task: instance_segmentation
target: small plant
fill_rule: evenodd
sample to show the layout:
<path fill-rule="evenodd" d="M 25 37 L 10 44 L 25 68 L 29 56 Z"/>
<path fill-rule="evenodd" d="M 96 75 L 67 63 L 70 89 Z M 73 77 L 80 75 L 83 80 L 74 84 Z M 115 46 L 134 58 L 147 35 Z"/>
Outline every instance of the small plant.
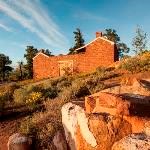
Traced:
<path fill-rule="evenodd" d="M 75 98 L 73 94 L 73 92 L 71 88 L 67 88 L 65 89 L 60 93 L 59 94 L 59 99 L 62 100 L 67 103 L 68 102 L 74 99 Z"/>
<path fill-rule="evenodd" d="M 15 90 L 13 95 L 14 99 L 14 102 L 18 104 L 25 104 L 25 102 L 26 98 L 29 93 L 28 92 L 25 88 L 20 88 L 16 90 Z"/>
<path fill-rule="evenodd" d="M 16 83 L 11 83 L 4 85 L 3 87 L 3 84 L 0 88 L 0 92 L 3 93 L 7 93 L 6 96 L 7 94 L 7 99 L 8 101 L 12 101 L 13 97 L 14 91 L 19 88 L 19 85 Z"/>
<path fill-rule="evenodd" d="M 122 62 L 122 63 L 119 68 L 127 70 L 132 73 L 140 72 L 140 59 L 135 57 L 134 58 L 128 59 Z"/>
<path fill-rule="evenodd" d="M 58 94 L 58 90 L 57 87 L 54 86 L 53 88 L 52 86 L 44 90 L 43 96 L 44 98 L 48 98 L 52 99 L 56 98 Z"/>
<path fill-rule="evenodd" d="M 36 136 L 37 131 L 37 127 L 35 125 L 32 120 L 32 118 L 28 117 L 27 117 L 25 121 L 23 121 L 20 125 L 19 131 L 24 134 L 27 135 Z"/>
<path fill-rule="evenodd" d="M 65 80 L 57 84 L 57 88 L 60 90 L 62 90 L 67 87 L 71 86 L 71 81 L 67 80 Z"/>
<path fill-rule="evenodd" d="M 25 104 L 26 103 L 26 99 L 28 99 L 28 96 L 31 94 L 29 93 L 35 92 L 39 93 L 37 92 L 44 93 L 44 89 L 39 85 L 35 86 L 31 85 L 28 86 L 25 86 L 18 89 L 14 91 L 13 98 L 14 96 L 14 101 L 19 104 Z"/>
<path fill-rule="evenodd" d="M 60 99 L 62 99 L 67 102 L 68 101 L 74 100 L 85 96 L 90 94 L 90 92 L 85 83 L 82 81 L 78 79 L 79 80 L 75 80 L 72 84 L 72 85 L 64 89 L 59 95 Z"/>
<path fill-rule="evenodd" d="M 72 88 L 73 96 L 76 98 L 80 98 L 90 94 L 90 92 L 85 83 L 86 82 L 83 82 L 79 80 L 80 81 L 77 81 L 72 84 Z"/>
<path fill-rule="evenodd" d="M 96 71 L 99 75 L 99 73 L 102 74 L 100 73 L 105 73 L 107 69 L 108 68 L 102 67 L 98 67 L 97 66 Z"/>
<path fill-rule="evenodd" d="M 42 93 L 40 92 L 31 92 L 27 98 L 26 99 L 25 103 L 30 107 L 34 109 L 34 107 L 35 109 L 37 105 L 40 101 L 42 96 Z"/>
<path fill-rule="evenodd" d="M 91 94 L 97 93 L 98 92 L 106 88 L 106 86 L 102 83 L 98 83 L 98 84 L 90 89 Z"/>

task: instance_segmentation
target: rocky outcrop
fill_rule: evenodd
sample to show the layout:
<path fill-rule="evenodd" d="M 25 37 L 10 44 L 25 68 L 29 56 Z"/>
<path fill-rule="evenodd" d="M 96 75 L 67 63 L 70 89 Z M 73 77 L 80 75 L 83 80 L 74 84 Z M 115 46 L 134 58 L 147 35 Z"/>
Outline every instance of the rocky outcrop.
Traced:
<path fill-rule="evenodd" d="M 68 103 L 63 106 L 62 111 L 62 120 L 65 131 L 66 139 L 71 149 L 72 150 L 93 150 L 91 149 L 97 150 L 101 149 L 105 150 L 110 149 L 114 142 L 118 140 L 131 133 L 131 126 L 127 121 L 123 121 L 121 117 L 116 117 L 106 113 L 92 114 L 88 115 L 84 110 L 84 109 L 76 105 L 71 103 Z"/>
<path fill-rule="evenodd" d="M 119 116 L 123 118 L 125 120 L 129 122 L 132 126 L 132 131 L 133 133 L 137 133 L 142 132 L 145 123 L 150 120 L 150 97 L 148 96 L 144 96 L 134 97 L 132 94 L 132 96 L 126 93 L 122 94 L 117 94 L 105 92 L 100 92 L 98 93 L 85 98 L 85 109 L 87 113 L 108 113 L 115 116 Z"/>
<path fill-rule="evenodd" d="M 142 81 L 135 80 L 132 86 L 128 85 L 119 86 L 119 90 L 115 87 L 111 89 L 107 89 L 98 93 L 85 97 L 85 109 L 77 105 L 70 103 L 65 104 L 62 108 L 62 120 L 65 131 L 66 139 L 69 145 L 71 150 L 111 150 L 113 145 L 113 150 L 125 150 L 129 149 L 136 150 L 149 150 L 150 139 L 150 93 L 149 89 L 150 84 L 147 83 L 147 81 Z"/>
<path fill-rule="evenodd" d="M 124 122 L 121 118 L 112 116 L 112 115 L 101 113 L 103 114 L 93 114 L 89 115 L 88 120 L 88 125 L 90 130 L 93 134 L 96 140 L 97 144 L 95 147 L 94 147 L 86 142 L 86 141 L 80 130 L 80 126 L 78 126 L 76 135 L 77 143 L 77 149 L 80 150 L 108 150 L 112 148 L 113 143 L 117 141 L 130 133 L 131 133 L 131 125 L 125 121 Z"/>
<path fill-rule="evenodd" d="M 139 134 L 132 134 L 124 138 L 117 142 L 113 145 L 112 150 L 150 150 L 150 137 L 142 133 L 137 133 Z"/>
<path fill-rule="evenodd" d="M 150 96 L 150 82 L 146 80 L 142 80 L 134 78 L 132 79 L 132 83 L 129 84 L 128 82 L 130 82 L 130 79 L 129 81 L 127 77 L 126 82 L 121 85 L 111 87 L 104 90 L 101 92 L 107 92 L 117 94 L 129 93 L 135 95 L 133 96 L 137 95 L 141 95 Z"/>
<path fill-rule="evenodd" d="M 112 146 L 112 150 L 130 150 L 128 149 L 137 150 L 150 150 L 150 121 L 146 122 L 144 125 L 143 132 L 141 133 L 132 134 L 125 137 L 119 141 L 118 141 Z M 136 125 L 138 125 L 137 123 Z"/>

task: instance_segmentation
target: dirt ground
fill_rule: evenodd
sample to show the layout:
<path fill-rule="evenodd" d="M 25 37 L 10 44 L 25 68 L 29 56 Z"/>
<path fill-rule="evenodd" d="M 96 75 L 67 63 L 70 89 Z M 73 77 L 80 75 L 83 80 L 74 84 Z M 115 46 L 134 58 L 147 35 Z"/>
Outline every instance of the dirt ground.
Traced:
<path fill-rule="evenodd" d="M 10 135 L 11 135 L 16 132 L 17 128 L 20 123 L 22 119 L 19 119 L 15 120 L 8 120 L 4 121 L 6 120 L 0 122 L 0 150 L 7 150 L 7 143 Z"/>
<path fill-rule="evenodd" d="M 23 122 L 25 117 L 29 115 L 27 112 L 28 112 L 26 108 L 24 107 L 18 107 L 14 108 L 10 107 L 11 108 L 7 108 L 7 109 L 3 115 L 4 116 L 0 117 L 0 150 L 7 150 L 7 144 L 9 137 L 10 136 L 14 133 L 18 133 L 17 132 L 21 123 L 22 122 Z"/>

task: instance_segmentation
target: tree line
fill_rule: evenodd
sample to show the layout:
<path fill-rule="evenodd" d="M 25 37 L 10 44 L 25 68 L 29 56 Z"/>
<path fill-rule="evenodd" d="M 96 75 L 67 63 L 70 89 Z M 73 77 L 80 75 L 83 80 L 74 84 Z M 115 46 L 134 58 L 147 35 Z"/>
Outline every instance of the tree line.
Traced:
<path fill-rule="evenodd" d="M 27 46 L 25 51 L 24 58 L 26 59 L 26 63 L 25 65 L 22 61 L 18 62 L 18 67 L 14 69 L 14 68 L 11 67 L 12 62 L 9 58 L 9 56 L 7 56 L 4 54 L 0 53 L 0 80 L 2 81 L 10 79 L 10 80 L 14 80 L 32 79 L 33 77 L 33 57 L 39 52 L 39 50 L 33 46 Z M 116 44 L 120 58 L 127 57 L 129 52 L 131 51 L 128 46 L 123 42 L 121 40 L 116 30 L 112 29 L 105 29 L 104 33 L 102 36 L 107 39 L 112 41 Z M 139 54 L 146 52 L 147 38 L 147 34 L 139 27 L 137 27 L 136 31 L 135 36 L 132 41 L 133 50 L 132 51 L 134 51 L 136 55 Z M 73 32 L 74 36 L 74 44 L 69 50 L 68 55 L 73 54 L 79 53 L 80 52 L 75 50 L 85 45 L 83 35 L 80 29 L 78 28 Z M 42 49 L 41 51 L 44 53 L 49 56 L 54 56 L 49 49 Z"/>
<path fill-rule="evenodd" d="M 31 79 L 33 78 L 33 57 L 35 57 L 38 52 L 41 51 L 47 55 L 49 56 L 53 56 L 50 50 L 48 49 L 43 49 L 39 50 L 33 46 L 27 46 L 25 50 L 24 58 L 26 59 L 26 64 L 23 63 L 23 61 L 19 61 L 18 64 L 17 68 L 15 68 L 11 67 L 12 62 L 9 57 L 4 54 L 0 54 L 0 81 L 12 80 L 16 80 Z"/>

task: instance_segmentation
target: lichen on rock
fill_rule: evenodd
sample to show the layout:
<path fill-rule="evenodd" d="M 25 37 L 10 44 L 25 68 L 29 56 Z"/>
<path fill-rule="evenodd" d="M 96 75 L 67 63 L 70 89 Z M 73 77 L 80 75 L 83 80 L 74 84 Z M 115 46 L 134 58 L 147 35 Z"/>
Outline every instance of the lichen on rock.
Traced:
<path fill-rule="evenodd" d="M 117 142 L 113 145 L 112 150 L 130 150 L 128 149 L 135 150 L 149 150 L 150 148 L 150 137 L 142 133 L 138 133 L 136 134 L 132 134 L 128 136 L 124 137 L 124 138 Z"/>

